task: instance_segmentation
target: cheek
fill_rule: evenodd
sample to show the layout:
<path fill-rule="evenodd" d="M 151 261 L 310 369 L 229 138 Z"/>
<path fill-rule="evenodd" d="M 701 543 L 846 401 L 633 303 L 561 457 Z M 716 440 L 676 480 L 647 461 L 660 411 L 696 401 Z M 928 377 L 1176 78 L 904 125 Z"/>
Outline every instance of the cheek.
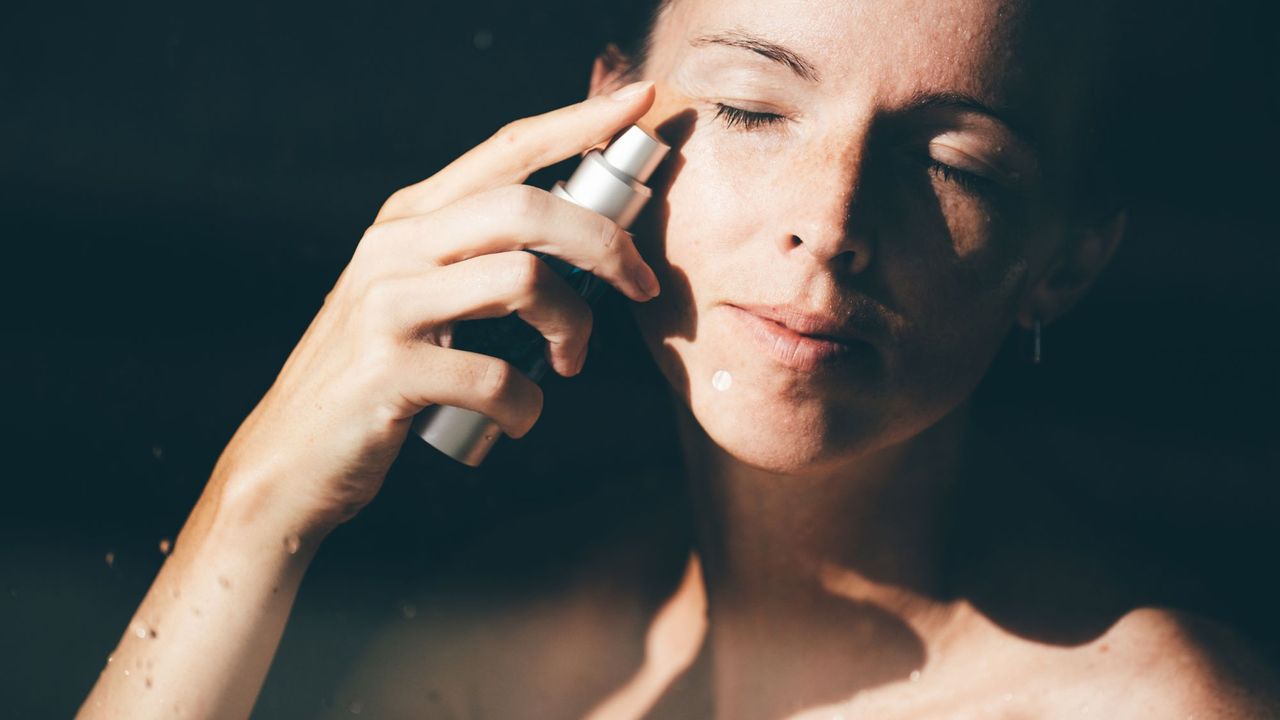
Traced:
<path fill-rule="evenodd" d="M 924 323 L 931 317 L 962 312 L 987 317 L 1014 302 L 1027 262 L 1026 253 L 1030 238 L 1022 212 L 1006 202 L 964 191 L 939 178 L 924 184 L 899 183 L 897 192 L 881 196 L 875 246 L 878 269 L 891 302 L 909 319 Z"/>
<path fill-rule="evenodd" d="M 893 372 L 899 396 L 911 403 L 932 405 L 956 402 L 976 386 L 1010 330 L 1026 281 L 1028 264 L 1019 246 L 1001 237 L 997 235 L 972 235 L 977 242 L 965 257 L 952 256 L 917 261 L 912 270 L 903 272 L 895 286 L 904 288 L 901 306 L 906 323 Z"/>
<path fill-rule="evenodd" d="M 687 292 L 675 293 L 669 300 L 682 302 L 688 296 L 699 304 L 726 299 L 724 294 L 753 281 L 747 274 L 757 270 L 750 259 L 759 229 L 752 210 L 760 205 L 750 188 L 734 181 L 741 174 L 730 159 L 724 158 L 711 142 L 700 142 L 696 134 L 681 150 L 682 161 L 679 172 L 661 191 L 660 208 L 656 215 L 657 225 L 644 241 L 654 243 L 651 256 L 665 289 L 655 303 L 666 297 L 666 282 L 688 285 Z"/>
<path fill-rule="evenodd" d="M 955 400 L 977 383 L 1011 328 L 1028 279 L 1028 249 L 1034 243 L 1019 215 L 991 201 L 969 195 L 940 181 L 911 195 L 898 195 L 877 234 L 877 271 L 883 279 L 883 289 L 902 322 L 895 361 L 890 364 L 896 394 L 917 404 Z"/>

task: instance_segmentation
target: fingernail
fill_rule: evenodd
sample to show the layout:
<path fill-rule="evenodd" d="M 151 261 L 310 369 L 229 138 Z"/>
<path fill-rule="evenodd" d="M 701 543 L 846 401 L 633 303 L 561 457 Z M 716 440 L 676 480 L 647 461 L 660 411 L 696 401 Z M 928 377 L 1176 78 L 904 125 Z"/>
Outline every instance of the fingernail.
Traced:
<path fill-rule="evenodd" d="M 648 80 L 644 81 L 640 81 L 629 84 L 613 92 L 610 96 L 611 100 L 620 101 L 627 100 L 648 89 L 649 86 L 653 85 L 653 81 Z"/>

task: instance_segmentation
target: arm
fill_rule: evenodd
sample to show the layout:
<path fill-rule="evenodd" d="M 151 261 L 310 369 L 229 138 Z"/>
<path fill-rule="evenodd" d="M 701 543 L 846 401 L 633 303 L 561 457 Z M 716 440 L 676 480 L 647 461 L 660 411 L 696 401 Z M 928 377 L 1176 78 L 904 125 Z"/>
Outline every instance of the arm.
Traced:
<path fill-rule="evenodd" d="M 79 713 L 81 718 L 210 717 L 247 717 L 262 686 L 305 570 L 326 530 L 306 529 L 277 511 L 269 492 L 270 478 L 234 477 L 221 462 L 177 538 L 176 545 L 156 578 Z"/>
<path fill-rule="evenodd" d="M 551 267 L 523 249 L 530 248 L 553 254 L 606 280 L 637 301 L 651 298 L 638 279 L 655 277 L 625 232 L 606 217 L 522 183 L 532 171 L 593 147 L 638 118 L 653 102 L 652 86 L 636 85 L 630 94 L 592 99 L 512 123 L 432 177 L 392 194 L 268 392 L 229 442 L 169 556 L 79 713 L 80 718 L 246 717 L 252 709 L 278 645 L 303 574 L 323 537 L 373 500 L 417 413 L 435 402 L 474 410 L 494 419 L 511 438 L 525 435 L 541 413 L 542 389 L 506 360 L 436 344 L 458 318 L 502 317 L 514 311 L 546 337 L 549 365 L 564 376 L 578 373 L 585 358 L 591 321 L 590 307 Z"/>

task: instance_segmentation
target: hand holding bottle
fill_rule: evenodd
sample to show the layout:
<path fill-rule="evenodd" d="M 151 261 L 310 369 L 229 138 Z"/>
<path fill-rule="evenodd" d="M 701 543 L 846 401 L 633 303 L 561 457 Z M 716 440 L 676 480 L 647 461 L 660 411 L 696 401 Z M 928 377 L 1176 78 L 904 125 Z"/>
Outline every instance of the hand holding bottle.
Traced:
<path fill-rule="evenodd" d="M 165 562 L 76 717 L 247 717 L 261 688 L 305 570 L 324 536 L 373 499 L 406 437 L 413 417 L 429 404 L 442 403 L 484 413 L 511 436 L 523 436 L 537 420 L 542 407 L 542 389 L 503 359 L 449 347 L 451 328 L 458 320 L 517 314 L 547 338 L 547 359 L 556 371 L 572 376 L 582 365 L 593 318 L 587 302 L 530 249 L 557 257 L 606 281 L 639 302 L 653 296 L 646 288 L 653 276 L 625 231 L 612 220 L 544 190 L 520 185 L 535 170 L 599 145 L 643 114 L 653 102 L 653 87 L 646 83 L 511 124 L 428 179 L 391 195 L 267 393 L 234 434 Z"/>
<path fill-rule="evenodd" d="M 526 434 L 542 412 L 542 390 L 531 380 L 503 359 L 449 347 L 455 321 L 516 314 L 547 339 L 547 363 L 563 376 L 577 374 L 584 361 L 593 317 L 588 303 L 529 249 L 553 255 L 606 281 L 637 302 L 657 293 L 657 279 L 635 248 L 630 234 L 613 221 L 544 190 L 520 184 L 534 171 L 601 144 L 642 115 L 654 100 L 651 83 L 639 83 L 574 105 L 512 123 L 428 179 L 398 191 L 389 198 L 267 394 L 239 429 L 223 456 L 231 491 L 270 496 L 269 502 L 297 504 L 293 521 L 305 527 L 331 527 L 348 519 L 373 498 L 404 441 L 413 416 L 431 403 L 466 408 L 493 418 L 511 438 Z"/>

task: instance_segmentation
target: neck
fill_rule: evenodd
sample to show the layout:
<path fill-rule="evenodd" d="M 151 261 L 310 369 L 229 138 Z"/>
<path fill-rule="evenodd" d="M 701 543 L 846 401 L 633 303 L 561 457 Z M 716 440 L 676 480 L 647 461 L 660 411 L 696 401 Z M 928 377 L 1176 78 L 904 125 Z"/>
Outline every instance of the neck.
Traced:
<path fill-rule="evenodd" d="M 850 676 L 872 685 L 904 678 L 923 666 L 929 653 L 952 627 L 957 604 L 949 602 L 943 558 L 948 500 L 958 475 L 968 421 L 967 402 L 911 440 L 851 460 L 832 470 L 803 474 L 780 474 L 745 465 L 714 444 L 683 404 L 678 402 L 679 429 L 696 519 L 696 540 L 706 586 L 717 708 L 736 717 L 768 717 L 798 696 L 810 702 L 824 696 L 823 683 L 848 694 Z M 755 697 L 750 709 L 733 707 L 735 700 Z M 777 693 L 772 709 L 759 693 Z"/>

